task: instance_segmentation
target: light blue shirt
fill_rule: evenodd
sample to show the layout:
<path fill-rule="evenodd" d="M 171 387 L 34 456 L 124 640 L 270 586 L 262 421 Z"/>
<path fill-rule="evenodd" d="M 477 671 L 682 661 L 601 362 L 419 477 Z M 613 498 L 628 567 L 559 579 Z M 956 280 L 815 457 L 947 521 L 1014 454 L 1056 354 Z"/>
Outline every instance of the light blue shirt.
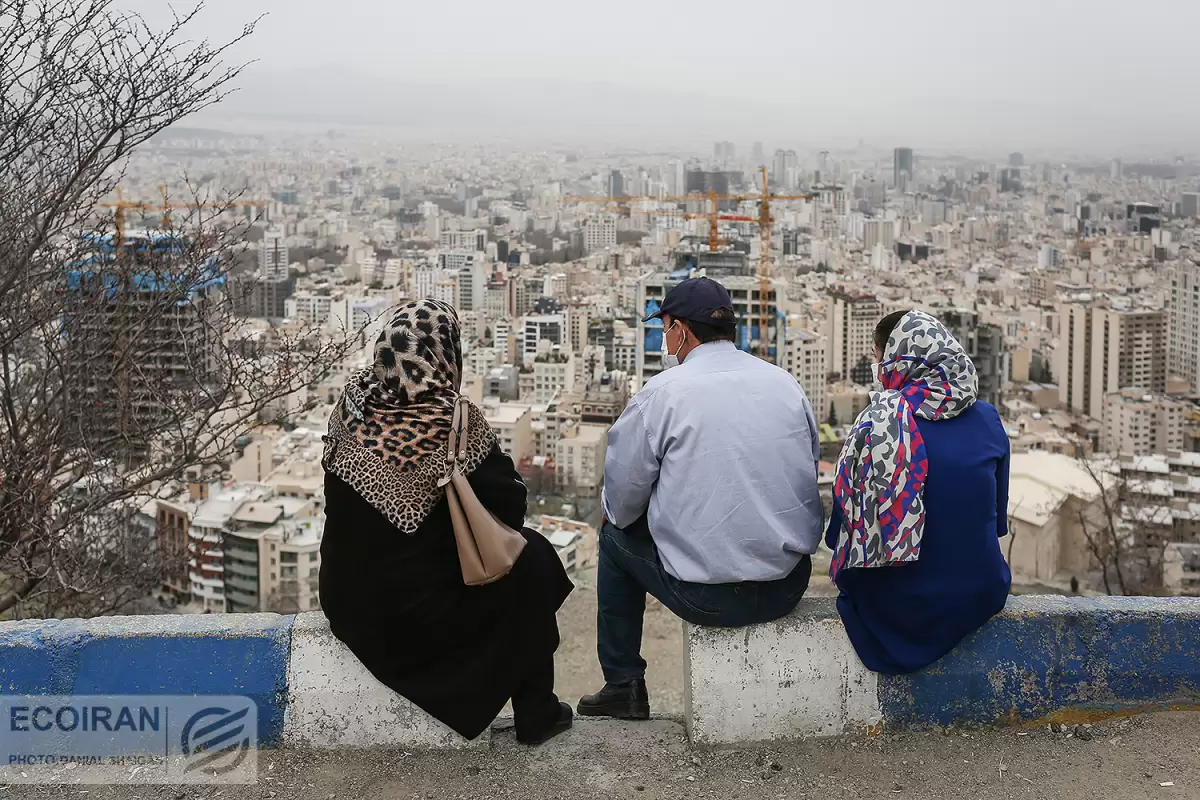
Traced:
<path fill-rule="evenodd" d="M 680 365 L 654 376 L 633 399 L 609 432 L 602 502 L 607 519 L 618 527 L 627 527 L 648 511 L 648 525 L 666 571 L 681 581 L 707 584 L 777 580 L 789 574 L 804 554 L 815 553 L 821 537 L 824 515 L 817 485 L 819 439 L 811 404 L 797 381 L 785 371 L 737 349 L 732 342 L 713 342 L 697 346 Z"/>

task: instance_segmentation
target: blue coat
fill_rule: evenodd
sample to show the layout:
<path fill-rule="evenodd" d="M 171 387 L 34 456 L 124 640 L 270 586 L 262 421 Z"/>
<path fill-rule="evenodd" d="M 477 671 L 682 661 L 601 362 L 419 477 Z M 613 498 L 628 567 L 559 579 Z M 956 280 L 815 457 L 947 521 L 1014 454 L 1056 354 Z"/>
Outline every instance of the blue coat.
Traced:
<path fill-rule="evenodd" d="M 1011 583 L 1010 571 L 998 540 L 1007 534 L 1009 442 L 995 407 L 981 400 L 959 416 L 941 421 L 916 420 L 925 442 L 929 468 L 924 494 L 926 517 L 919 561 L 879 567 L 843 569 L 838 576 L 838 609 L 854 648 L 868 669 L 895 675 L 919 670 L 943 656 L 1004 607 Z M 834 549 L 843 519 L 837 502 L 825 536 L 827 545 Z"/>

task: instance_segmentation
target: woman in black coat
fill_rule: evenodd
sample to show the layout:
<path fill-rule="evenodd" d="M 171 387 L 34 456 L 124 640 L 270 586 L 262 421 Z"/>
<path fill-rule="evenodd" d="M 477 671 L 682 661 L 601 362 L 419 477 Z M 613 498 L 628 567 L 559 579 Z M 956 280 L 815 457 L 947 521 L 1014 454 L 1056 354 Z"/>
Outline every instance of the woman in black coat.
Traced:
<path fill-rule="evenodd" d="M 572 710 L 553 693 L 553 655 L 559 642 L 555 613 L 573 588 L 552 545 L 537 532 L 523 530 L 527 543 L 511 572 L 491 585 L 465 586 L 444 491 L 438 484 L 445 470 L 446 446 L 452 411 L 462 378 L 459 324 L 452 306 L 425 299 L 402 306 L 376 341 L 374 365 L 352 375 L 330 421 L 324 457 L 326 514 L 320 577 L 320 599 L 333 633 L 349 647 L 375 677 L 469 740 L 483 732 L 511 697 L 517 736 L 522 743 L 537 744 L 570 727 Z M 478 408 L 471 404 L 464 471 L 480 502 L 510 528 L 523 529 L 527 489 Z"/>

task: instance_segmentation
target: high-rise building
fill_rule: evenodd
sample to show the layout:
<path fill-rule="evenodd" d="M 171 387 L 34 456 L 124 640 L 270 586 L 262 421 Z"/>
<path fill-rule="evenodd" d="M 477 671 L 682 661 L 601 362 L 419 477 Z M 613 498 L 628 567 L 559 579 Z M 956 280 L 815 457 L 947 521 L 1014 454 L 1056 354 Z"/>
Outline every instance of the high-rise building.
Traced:
<path fill-rule="evenodd" d="M 868 219 L 863 222 L 863 237 L 864 249 L 868 254 L 873 252 L 877 245 L 882 245 L 887 251 L 892 249 L 895 239 L 895 220 Z"/>
<path fill-rule="evenodd" d="M 591 318 L 591 306 L 587 303 L 577 302 L 570 305 L 566 310 L 568 325 L 568 346 L 571 352 L 577 354 L 581 353 L 588 344 L 588 335 Z"/>
<path fill-rule="evenodd" d="M 270 229 L 265 232 L 258 251 L 259 270 L 261 275 L 270 280 L 286 280 L 288 276 L 289 261 L 285 235 L 279 229 Z"/>
<path fill-rule="evenodd" d="M 1123 176 L 1123 165 L 1121 159 L 1113 159 L 1110 165 L 1110 179 L 1115 180 L 1120 180 Z"/>
<path fill-rule="evenodd" d="M 685 166 L 682 160 L 675 159 L 669 162 L 666 178 L 667 190 L 667 194 L 673 196 L 678 196 L 684 194 L 686 190 L 686 179 Z"/>
<path fill-rule="evenodd" d="M 501 403 L 497 405 L 485 405 L 484 412 L 489 425 L 494 431 L 501 449 L 517 463 L 533 454 L 532 409 L 530 405 L 515 403 Z"/>
<path fill-rule="evenodd" d="M 592 424 L 572 422 L 564 426 L 560 437 L 556 445 L 555 458 L 557 469 L 556 479 L 560 489 L 581 496 L 598 496 L 602 482 L 609 426 L 605 424 Z"/>
<path fill-rule="evenodd" d="M 481 255 L 473 251 L 443 251 L 438 253 L 438 266 L 452 274 L 456 274 L 460 270 L 470 265 L 479 260 Z"/>
<path fill-rule="evenodd" d="M 1200 217 L 1200 192 L 1184 192 L 1181 196 L 1181 215 L 1187 217 Z"/>
<path fill-rule="evenodd" d="M 755 164 L 763 165 L 765 156 L 763 143 L 760 141 L 753 142 L 752 151 L 752 157 Z"/>
<path fill-rule="evenodd" d="M 828 416 L 827 401 L 827 356 L 828 343 L 825 336 L 815 332 L 798 329 L 790 329 L 787 333 L 787 339 L 783 366 L 800 384 L 811 404 L 818 422 L 824 422 Z"/>
<path fill-rule="evenodd" d="M 836 290 L 830 296 L 830 308 L 826 324 L 826 335 L 829 356 L 827 360 L 828 370 L 839 375 L 842 380 L 848 380 L 853 369 L 865 360 L 867 364 L 874 361 L 873 332 L 883 315 L 883 304 L 872 295 L 856 295 Z"/>
<path fill-rule="evenodd" d="M 700 192 L 707 193 L 728 194 L 742 182 L 742 173 L 738 171 L 729 171 L 692 169 L 685 172 L 685 193 Z M 721 201 L 722 208 L 728 207 L 724 203 L 730 203 L 734 201 Z"/>
<path fill-rule="evenodd" d="M 486 229 L 476 229 L 472 230 L 443 230 L 440 235 L 440 247 L 447 249 L 473 251 L 485 251 L 488 243 L 488 233 Z"/>
<path fill-rule="evenodd" d="M 439 284 L 449 280 L 455 273 L 430 265 L 423 265 L 413 268 L 411 278 L 411 285 L 408 290 L 411 297 L 418 298 L 435 298 L 435 287 Z"/>
<path fill-rule="evenodd" d="M 1000 407 L 1009 388 L 1010 360 L 1009 347 L 1002 327 L 994 324 L 984 324 L 978 326 L 975 331 L 974 351 L 971 356 L 976 367 L 979 383 L 979 397 L 995 406 Z"/>
<path fill-rule="evenodd" d="M 1014 152 L 1009 154 L 1008 160 L 1009 166 L 1019 168 L 1024 166 L 1024 157 L 1022 153 L 1018 152 Z"/>
<path fill-rule="evenodd" d="M 235 298 L 247 315 L 270 319 L 279 319 L 286 316 L 286 302 L 292 295 L 294 283 L 290 276 L 288 250 L 283 232 L 277 229 L 271 229 L 265 232 L 258 251 L 258 273 L 248 289 L 244 286 L 235 292 Z M 248 297 L 241 297 L 241 293 L 248 293 Z"/>
<path fill-rule="evenodd" d="M 1191 392 L 1200 392 L 1200 265 L 1184 260 L 1169 270 L 1170 290 L 1168 306 L 1170 338 L 1169 343 L 1169 368 L 1172 375 L 1187 379 Z"/>
<path fill-rule="evenodd" d="M 566 342 L 566 324 L 562 314 L 545 314 L 541 315 L 527 315 L 524 319 L 523 333 L 520 350 L 523 363 L 532 364 L 537 353 L 538 343 L 543 340 L 548 340 L 552 345 L 563 346 Z"/>
<path fill-rule="evenodd" d="M 775 153 L 773 164 L 772 176 L 777 186 L 783 189 L 795 189 L 798 183 L 798 163 L 796 151 L 778 149 Z"/>
<path fill-rule="evenodd" d="M 912 148 L 900 147 L 894 149 L 893 180 L 893 186 L 898 190 L 903 191 L 911 184 L 914 173 L 914 154 Z"/>
<path fill-rule="evenodd" d="M 141 233 L 127 233 L 119 265 L 111 253 L 98 247 L 92 263 L 107 262 L 102 269 L 69 270 L 62 326 L 74 375 L 69 387 L 83 437 L 78 446 L 92 448 L 91 457 L 119 457 L 134 465 L 148 456 L 162 425 L 179 413 L 186 392 L 194 392 L 197 403 L 219 378 L 217 358 L 221 343 L 213 318 L 222 314 L 229 299 L 225 293 L 227 281 L 215 254 L 197 263 L 172 245 L 177 239 Z M 186 259 L 186 263 L 172 263 L 175 258 Z"/>
<path fill-rule="evenodd" d="M 1008 388 L 1009 360 L 1003 329 L 997 325 L 981 323 L 978 312 L 968 309 L 953 308 L 933 312 L 961 344 L 976 367 L 979 398 L 998 407 L 1003 400 Z"/>
<path fill-rule="evenodd" d="M 1060 266 L 1061 262 L 1061 251 L 1051 244 L 1047 243 L 1042 245 L 1039 251 L 1037 265 L 1039 269 L 1054 269 Z"/>
<path fill-rule="evenodd" d="M 1127 388 L 1136 387 L 1146 392 L 1160 394 L 1165 393 L 1168 361 L 1167 330 L 1167 311 L 1131 311 L 1112 309 L 1096 302 L 1059 304 L 1060 336 L 1056 369 L 1059 385 L 1059 404 L 1075 412 L 1101 420 L 1105 395 Z"/>
<path fill-rule="evenodd" d="M 536 355 L 533 362 L 534 380 L 534 403 L 547 403 L 574 390 L 576 379 L 576 365 L 574 355 L 558 347 Z"/>
<path fill-rule="evenodd" d="M 589 253 L 616 246 L 617 242 L 617 231 L 616 220 L 609 216 L 590 218 L 584 222 L 582 228 L 584 247 L 584 252 Z"/>
<path fill-rule="evenodd" d="M 931 227 L 941 224 L 946 221 L 946 202 L 943 200 L 934 200 L 930 199 L 923 202 L 921 212 L 923 222 Z"/>
<path fill-rule="evenodd" d="M 344 322 L 350 319 L 346 309 L 346 299 L 344 293 L 340 291 L 321 293 L 306 290 L 294 293 L 285 303 L 285 316 L 289 319 L 298 321 L 308 325 L 322 326 L 329 324 L 337 308 L 339 319 Z"/>
<path fill-rule="evenodd" d="M 615 197 L 625 196 L 626 192 L 624 175 L 618 170 L 611 170 L 609 177 L 608 185 L 609 197 Z"/>
<path fill-rule="evenodd" d="M 506 279 L 506 312 L 509 317 L 518 317 L 528 312 L 532 306 L 529 298 L 526 279 L 522 276 L 510 274 Z"/>
<path fill-rule="evenodd" d="M 471 259 L 459 268 L 455 276 L 457 284 L 457 299 L 456 306 L 460 312 L 479 311 L 484 309 L 486 304 L 487 278 L 487 267 L 481 260 Z"/>
<path fill-rule="evenodd" d="M 311 501 L 293 497 L 275 496 L 262 501 L 243 504 L 232 516 L 231 527 L 223 536 L 224 567 L 226 610 L 232 613 L 246 613 L 268 611 L 294 613 L 319 609 L 318 590 L 319 559 L 324 517 L 316 514 Z"/>
<path fill-rule="evenodd" d="M 1125 389 L 1104 395 L 1100 441 L 1100 451 L 1112 454 L 1143 456 L 1182 450 L 1184 442 L 1183 425 L 1186 404 L 1165 396 L 1148 394 L 1142 389 Z"/>

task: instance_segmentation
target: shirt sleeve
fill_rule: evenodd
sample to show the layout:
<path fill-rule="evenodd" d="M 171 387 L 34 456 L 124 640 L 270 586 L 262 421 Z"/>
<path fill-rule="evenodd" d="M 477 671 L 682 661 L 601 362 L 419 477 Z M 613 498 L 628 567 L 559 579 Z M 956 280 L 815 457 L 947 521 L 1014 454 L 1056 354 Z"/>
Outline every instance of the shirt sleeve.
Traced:
<path fill-rule="evenodd" d="M 610 430 L 604 468 L 604 485 L 601 499 L 605 518 L 618 528 L 624 528 L 636 521 L 647 510 L 653 489 L 658 479 L 661 463 L 651 444 L 642 409 L 639 403 L 634 402 L 628 406 Z"/>

